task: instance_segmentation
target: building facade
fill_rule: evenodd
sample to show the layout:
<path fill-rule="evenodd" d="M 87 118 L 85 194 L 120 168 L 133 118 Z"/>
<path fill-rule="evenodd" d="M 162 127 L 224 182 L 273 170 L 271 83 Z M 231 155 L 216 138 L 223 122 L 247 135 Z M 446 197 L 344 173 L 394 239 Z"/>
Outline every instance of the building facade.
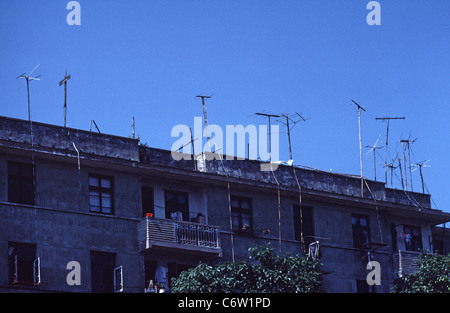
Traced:
<path fill-rule="evenodd" d="M 261 162 L 252 160 L 192 159 L 188 156 L 179 161 L 174 160 L 170 151 L 146 147 L 134 139 L 4 117 L 0 117 L 0 292 L 145 292 L 151 281 L 169 287 L 169 281 L 182 271 L 201 262 L 214 263 L 223 261 L 248 259 L 248 247 L 269 243 L 278 251 L 303 254 L 311 253 L 323 263 L 323 292 L 389 292 L 396 278 L 414 269 L 412 260 L 418 255 L 417 250 L 433 251 L 436 245 L 442 245 L 442 238 L 434 240 L 437 225 L 450 221 L 450 214 L 431 208 L 429 195 L 387 188 L 384 183 L 364 180 L 362 191 L 360 177 L 282 165 L 272 172 L 260 171 Z M 366 267 L 369 260 L 379 262 L 381 271 L 381 285 L 370 287 L 366 281 L 368 271 Z"/>

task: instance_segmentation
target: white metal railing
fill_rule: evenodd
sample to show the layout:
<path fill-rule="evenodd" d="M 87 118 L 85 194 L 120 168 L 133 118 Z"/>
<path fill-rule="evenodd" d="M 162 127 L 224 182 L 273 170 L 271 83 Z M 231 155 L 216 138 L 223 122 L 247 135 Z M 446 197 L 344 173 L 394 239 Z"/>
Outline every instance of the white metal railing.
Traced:
<path fill-rule="evenodd" d="M 219 227 L 209 225 L 172 220 L 164 219 L 160 219 L 145 217 L 142 222 L 141 229 L 143 232 L 146 241 L 154 241 L 174 243 L 190 246 L 213 248 L 220 249 L 220 232 Z"/>

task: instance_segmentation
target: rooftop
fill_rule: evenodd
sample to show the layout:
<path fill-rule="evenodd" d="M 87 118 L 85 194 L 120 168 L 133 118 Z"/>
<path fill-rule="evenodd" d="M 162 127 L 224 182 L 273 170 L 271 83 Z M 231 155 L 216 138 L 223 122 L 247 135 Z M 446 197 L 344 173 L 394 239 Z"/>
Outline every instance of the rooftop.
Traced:
<path fill-rule="evenodd" d="M 140 144 L 138 139 L 117 136 L 64 127 L 0 116 L 0 149 L 10 153 L 28 154 L 32 151 L 41 157 L 65 160 L 69 159 L 75 163 L 78 158 L 82 164 L 104 164 L 130 167 L 144 170 L 157 176 L 172 177 L 200 184 L 206 181 L 221 185 L 227 182 L 236 185 L 245 185 L 245 188 L 279 190 L 286 194 L 298 197 L 299 191 L 304 199 L 314 199 L 347 205 L 354 205 L 411 214 L 420 214 L 436 223 L 450 222 L 450 214 L 431 208 L 430 195 L 402 190 L 387 188 L 385 183 L 364 179 L 363 197 L 361 194 L 361 176 L 341 174 L 296 166 L 280 165 L 273 171 L 260 171 L 261 161 L 253 160 L 226 160 L 220 155 L 209 161 L 203 161 L 201 169 L 191 155 L 184 155 L 185 159 L 176 162 L 171 151 L 148 147 Z"/>

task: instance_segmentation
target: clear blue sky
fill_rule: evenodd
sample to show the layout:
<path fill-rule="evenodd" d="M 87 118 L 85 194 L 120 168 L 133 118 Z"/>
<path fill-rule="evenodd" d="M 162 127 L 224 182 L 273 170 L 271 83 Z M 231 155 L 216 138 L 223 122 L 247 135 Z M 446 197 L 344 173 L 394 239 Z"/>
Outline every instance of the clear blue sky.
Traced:
<path fill-rule="evenodd" d="M 366 22 L 368 0 L 243 0 L 133 0 L 129 1 L 81 0 L 81 26 L 69 26 L 66 22 L 68 1 L 38 0 L 0 1 L 0 115 L 27 119 L 26 88 L 16 77 L 40 64 L 35 74 L 41 74 L 41 81 L 31 83 L 32 117 L 34 121 L 63 125 L 63 87 L 57 86 L 66 69 L 72 77 L 68 85 L 68 126 L 88 130 L 90 120 L 95 120 L 102 132 L 125 136 L 131 135 L 131 117 L 136 116 L 136 130 L 142 141 L 153 147 L 170 149 L 175 139 L 171 137 L 172 127 L 178 124 L 193 126 L 193 116 L 202 116 L 201 102 L 194 97 L 199 94 L 214 94 L 208 105 L 208 122 L 224 127 L 228 124 L 264 124 L 265 120 L 252 114 L 256 112 L 285 113 L 299 112 L 311 119 L 294 127 L 292 134 L 294 162 L 323 170 L 360 175 L 357 112 L 351 98 L 361 104 L 367 111 L 362 113 L 363 147 L 374 144 L 379 136 L 384 140 L 387 124 L 374 119 L 383 116 L 406 116 L 406 121 L 392 121 L 390 132 L 390 156 L 402 151 L 399 139 L 419 138 L 412 146 L 412 163 L 430 159 L 430 168 L 424 168 L 425 182 L 438 209 L 450 211 L 448 192 L 450 172 L 449 156 L 450 76 L 450 0 L 381 0 L 381 26 L 369 26 Z M 364 147 L 364 175 L 373 180 L 373 160 Z M 286 135 L 280 134 L 282 159 L 289 159 Z M 413 172 L 414 190 L 421 190 L 420 178 L 417 171 Z M 378 150 L 377 164 L 384 163 L 384 150 Z M 377 179 L 383 179 L 383 167 L 377 166 Z M 400 187 L 399 179 L 394 177 L 395 187 Z"/>

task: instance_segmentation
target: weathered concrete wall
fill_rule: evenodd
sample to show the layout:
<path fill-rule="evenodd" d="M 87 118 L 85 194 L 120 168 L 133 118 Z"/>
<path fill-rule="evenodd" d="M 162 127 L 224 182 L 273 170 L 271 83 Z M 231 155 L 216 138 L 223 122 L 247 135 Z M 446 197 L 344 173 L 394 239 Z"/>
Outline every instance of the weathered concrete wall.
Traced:
<path fill-rule="evenodd" d="M 140 199 L 140 182 L 136 176 L 120 172 L 115 172 L 83 167 L 80 173 L 72 164 L 57 163 L 45 160 L 36 159 L 36 206 L 7 203 L 7 184 L 2 180 L 0 187 L 0 252 L 0 285 L 8 285 L 7 247 L 9 242 L 37 243 L 37 251 L 41 259 L 41 274 L 48 290 L 59 291 L 91 291 L 90 262 L 90 250 L 116 253 L 116 266 L 122 265 L 126 268 L 125 281 L 127 286 L 133 286 L 126 290 L 132 292 L 144 290 L 133 290 L 137 286 L 144 286 L 144 279 L 141 272 L 142 267 L 137 238 L 137 221 L 141 214 Z M 89 212 L 88 173 L 106 174 L 114 177 L 114 192 L 115 214 L 110 216 Z M 67 286 L 66 277 L 69 272 L 65 267 L 69 261 L 78 261 L 81 265 L 82 286 Z M 7 173 L 7 160 L 26 161 L 26 158 L 19 158 L 9 155 L 0 155 L 0 172 Z"/>
<path fill-rule="evenodd" d="M 230 177 L 257 182 L 267 183 L 276 185 L 279 181 L 281 188 L 289 188 L 293 189 L 298 188 L 297 179 L 302 188 L 317 191 L 360 198 L 361 196 L 361 179 L 355 176 L 339 174 L 317 170 L 306 169 L 296 167 L 294 172 L 293 166 L 279 165 L 275 172 L 261 171 L 261 162 L 253 160 L 221 160 L 217 155 L 216 159 L 206 161 L 205 173 L 212 173 L 224 176 L 229 175 Z M 363 186 L 364 199 L 374 199 L 378 201 L 385 201 L 409 205 L 414 205 L 412 201 L 416 202 L 425 208 L 431 208 L 430 196 L 418 193 L 405 193 L 404 191 L 385 188 L 385 183 L 366 180 Z M 194 171 L 194 161 L 189 159 L 191 155 L 183 155 L 187 159 L 182 159 L 178 161 L 174 160 L 170 151 L 163 150 L 145 147 L 140 147 L 140 159 L 143 164 L 150 164 L 157 165 L 190 171 Z"/>
<path fill-rule="evenodd" d="M 92 154 L 117 158 L 127 160 L 138 161 L 139 157 L 138 140 L 110 135 L 51 125 L 34 122 L 32 123 L 33 137 L 33 141 L 36 148 L 44 147 L 75 152 L 74 143 L 80 153 Z M 31 128 L 29 122 L 12 118 L 0 117 L 0 139 L 14 142 L 31 144 Z"/>

